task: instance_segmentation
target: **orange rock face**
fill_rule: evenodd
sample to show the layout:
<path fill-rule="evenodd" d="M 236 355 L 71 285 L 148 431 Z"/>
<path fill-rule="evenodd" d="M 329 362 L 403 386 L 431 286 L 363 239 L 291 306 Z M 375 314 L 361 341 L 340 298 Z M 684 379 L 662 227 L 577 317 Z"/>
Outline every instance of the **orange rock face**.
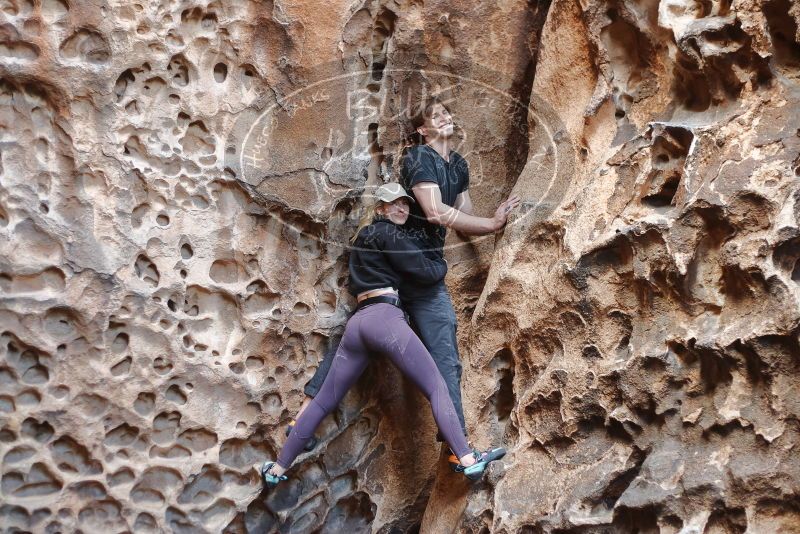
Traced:
<path fill-rule="evenodd" d="M 793 532 L 797 530 L 800 340 L 800 8 L 790 0 L 659 1 L 339 2 L 224 0 L 193 2 L 79 2 L 75 0 L 0 0 L 0 530 L 11 532 L 662 532 Z M 371 187 L 394 178 L 411 108 L 420 96 L 440 94 L 456 118 L 456 149 L 469 160 L 475 213 L 487 216 L 512 191 L 524 200 L 501 235 L 479 238 L 448 236 L 449 285 L 459 319 L 464 402 L 470 441 L 477 446 L 504 444 L 510 453 L 471 486 L 444 466 L 427 403 L 389 363 L 377 359 L 317 434 L 321 443 L 292 467 L 289 481 L 266 494 L 253 465 L 276 455 L 314 369 L 354 307 L 347 290 L 347 244 Z"/>

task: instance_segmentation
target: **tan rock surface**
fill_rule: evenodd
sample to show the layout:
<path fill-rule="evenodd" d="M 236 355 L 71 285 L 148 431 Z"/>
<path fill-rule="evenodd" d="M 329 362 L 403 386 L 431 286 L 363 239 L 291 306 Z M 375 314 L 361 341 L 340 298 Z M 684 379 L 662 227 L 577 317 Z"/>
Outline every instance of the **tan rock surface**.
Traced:
<path fill-rule="evenodd" d="M 220 0 L 212 1 L 0 0 L 0 530 L 44 532 L 263 532 L 267 531 L 494 532 L 795 532 L 800 530 L 799 485 L 800 227 L 800 10 L 793 0 L 473 2 L 439 1 L 336 2 Z M 449 283 L 459 316 L 466 414 L 472 442 L 482 446 L 504 442 L 511 452 L 473 487 L 440 464 L 426 402 L 388 364 L 375 364 L 318 432 L 322 444 L 298 462 L 288 483 L 272 494 L 263 494 L 253 464 L 277 453 L 286 423 L 302 402 L 302 388 L 353 304 L 346 292 L 346 247 L 364 190 L 395 173 L 405 107 L 424 92 L 442 92 L 460 125 L 458 149 L 471 163 L 471 193 L 478 212 L 486 215 L 510 191 L 521 193 L 524 203 L 500 238 L 448 237 Z"/>

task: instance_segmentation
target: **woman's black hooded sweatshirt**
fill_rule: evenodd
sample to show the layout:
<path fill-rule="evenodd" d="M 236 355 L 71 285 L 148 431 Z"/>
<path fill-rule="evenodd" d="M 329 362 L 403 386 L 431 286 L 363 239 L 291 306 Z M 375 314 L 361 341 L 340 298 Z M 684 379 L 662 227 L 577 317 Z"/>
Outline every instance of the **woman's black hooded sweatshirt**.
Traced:
<path fill-rule="evenodd" d="M 447 271 L 447 266 L 444 260 L 432 254 L 428 255 L 419 247 L 416 240 L 404 231 L 402 226 L 397 225 L 387 219 L 376 219 L 373 223 L 361 230 L 351 249 L 349 261 L 350 280 L 349 290 L 354 296 L 365 291 L 387 287 L 399 288 L 401 280 L 405 279 L 406 283 L 425 285 L 432 285 L 443 279 Z"/>

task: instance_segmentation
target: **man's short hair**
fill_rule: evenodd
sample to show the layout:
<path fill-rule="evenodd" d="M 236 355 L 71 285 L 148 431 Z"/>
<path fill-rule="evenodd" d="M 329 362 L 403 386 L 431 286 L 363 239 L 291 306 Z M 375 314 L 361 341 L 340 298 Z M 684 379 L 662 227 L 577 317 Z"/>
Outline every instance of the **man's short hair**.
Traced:
<path fill-rule="evenodd" d="M 437 96 L 431 96 L 419 102 L 412 110 L 411 123 L 414 130 L 422 126 L 427 118 L 431 117 L 435 105 L 442 105 L 448 112 L 450 111 L 441 99 Z"/>
<path fill-rule="evenodd" d="M 450 111 L 443 101 L 437 96 L 431 96 L 417 102 L 410 110 L 410 131 L 407 136 L 407 140 L 406 144 L 420 144 L 424 143 L 424 139 L 417 131 L 418 128 L 424 125 L 426 119 L 432 116 L 434 106 L 441 105 L 449 112 Z"/>

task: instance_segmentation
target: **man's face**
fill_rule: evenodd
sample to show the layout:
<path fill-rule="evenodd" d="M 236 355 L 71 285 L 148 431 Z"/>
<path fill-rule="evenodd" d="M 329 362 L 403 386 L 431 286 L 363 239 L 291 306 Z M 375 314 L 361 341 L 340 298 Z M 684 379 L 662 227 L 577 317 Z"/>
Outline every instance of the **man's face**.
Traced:
<path fill-rule="evenodd" d="M 432 140 L 441 138 L 446 139 L 450 138 L 453 134 L 453 124 L 452 117 L 445 107 L 440 104 L 435 104 L 432 109 L 430 117 L 426 117 L 424 125 L 418 128 L 418 132 L 428 140 Z"/>

